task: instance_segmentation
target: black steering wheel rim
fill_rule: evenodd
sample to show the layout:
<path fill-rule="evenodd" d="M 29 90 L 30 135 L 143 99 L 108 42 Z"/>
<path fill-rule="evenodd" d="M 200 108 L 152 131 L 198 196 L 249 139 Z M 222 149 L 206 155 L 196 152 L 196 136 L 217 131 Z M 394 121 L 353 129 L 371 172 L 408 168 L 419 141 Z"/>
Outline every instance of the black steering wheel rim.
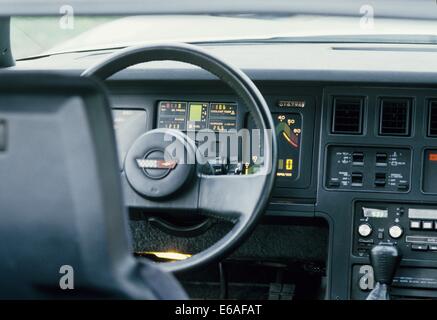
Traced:
<path fill-rule="evenodd" d="M 267 104 L 261 93 L 249 77 L 239 69 L 228 64 L 200 48 L 189 44 L 169 43 L 171 44 L 150 44 L 137 47 L 127 48 L 117 52 L 101 62 L 89 68 L 81 74 L 85 77 L 92 77 L 104 80 L 124 69 L 137 64 L 155 61 L 177 61 L 197 66 L 213 74 L 229 86 L 244 102 L 259 129 L 264 133 L 264 141 L 271 142 L 264 145 L 265 163 L 261 173 L 262 177 L 259 182 L 263 186 L 258 198 L 252 200 L 257 202 L 251 208 L 251 214 L 239 219 L 230 232 L 220 240 L 207 249 L 194 255 L 189 259 L 168 263 L 161 263 L 159 267 L 170 272 L 181 272 L 193 269 L 221 258 L 227 255 L 240 245 L 250 234 L 259 221 L 267 204 L 274 186 L 276 168 L 277 164 L 277 146 L 273 120 Z"/>

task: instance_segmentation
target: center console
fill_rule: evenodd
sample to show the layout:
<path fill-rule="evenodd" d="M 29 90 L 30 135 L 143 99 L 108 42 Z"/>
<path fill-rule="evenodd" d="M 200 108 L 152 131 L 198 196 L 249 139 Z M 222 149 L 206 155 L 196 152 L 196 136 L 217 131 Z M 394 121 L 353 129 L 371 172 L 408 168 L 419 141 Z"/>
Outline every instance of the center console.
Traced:
<path fill-rule="evenodd" d="M 375 247 L 388 246 L 395 247 L 402 257 L 394 275 L 391 291 L 391 299 L 437 299 L 437 192 L 437 132 L 433 131 L 437 124 L 437 102 L 433 90 L 424 88 L 366 87 L 328 87 L 324 92 L 320 146 L 321 153 L 319 171 L 323 173 L 319 180 L 316 211 L 331 221 L 331 250 L 329 299 L 366 299 L 375 285 L 375 279 L 371 252 Z"/>
<path fill-rule="evenodd" d="M 369 257 L 369 252 L 375 245 L 384 244 L 392 244 L 401 252 L 403 262 L 396 272 L 392 283 L 392 298 L 437 298 L 437 243 L 437 206 L 421 204 L 379 202 L 357 201 L 354 206 L 354 226 L 352 255 L 359 257 Z M 352 266 L 352 299 L 364 299 L 375 284 L 374 269 L 368 264 L 357 264 Z"/>

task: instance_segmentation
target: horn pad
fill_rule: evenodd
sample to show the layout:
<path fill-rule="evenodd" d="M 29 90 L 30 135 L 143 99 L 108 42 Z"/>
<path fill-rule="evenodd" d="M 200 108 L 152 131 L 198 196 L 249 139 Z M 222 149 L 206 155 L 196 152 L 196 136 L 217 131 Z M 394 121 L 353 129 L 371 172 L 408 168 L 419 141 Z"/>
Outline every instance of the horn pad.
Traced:
<path fill-rule="evenodd" d="M 173 194 L 179 190 L 190 181 L 195 171 L 196 162 L 195 159 L 196 155 L 194 142 L 181 132 L 176 130 L 166 129 L 154 129 L 140 136 L 133 144 L 127 153 L 124 166 L 124 170 L 129 183 L 135 191 L 147 198 L 164 198 Z"/>

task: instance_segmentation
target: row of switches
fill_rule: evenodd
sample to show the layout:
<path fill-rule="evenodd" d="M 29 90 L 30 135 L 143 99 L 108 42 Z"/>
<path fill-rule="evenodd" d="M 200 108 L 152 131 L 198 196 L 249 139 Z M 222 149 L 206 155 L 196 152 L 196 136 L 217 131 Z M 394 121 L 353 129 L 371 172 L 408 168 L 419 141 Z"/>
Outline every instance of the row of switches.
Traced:
<path fill-rule="evenodd" d="M 352 186 L 362 186 L 363 184 L 363 173 L 359 172 L 352 172 L 351 176 L 351 180 Z M 376 187 L 384 187 L 386 184 L 386 173 L 375 173 L 375 177 L 374 184 Z"/>
<path fill-rule="evenodd" d="M 422 221 L 418 220 L 411 220 L 410 223 L 410 229 L 421 230 L 433 230 L 433 229 L 437 230 L 437 221 L 427 220 Z"/>
<path fill-rule="evenodd" d="M 359 172 L 352 172 L 351 175 L 351 186 L 356 187 L 362 187 L 363 185 L 363 173 Z M 386 185 L 386 173 L 375 173 L 375 177 L 374 182 L 375 187 L 385 187 Z M 399 182 L 396 188 L 400 191 L 407 191 L 410 185 L 406 182 Z M 329 182 L 329 187 L 333 188 L 337 188 L 340 187 L 340 182 L 337 178 L 335 179 L 331 179 Z"/>
<path fill-rule="evenodd" d="M 365 153 L 356 151 L 352 153 L 352 161 L 353 165 L 357 166 L 361 166 L 364 165 L 364 154 Z M 376 152 L 376 166 L 387 166 L 387 163 L 388 157 L 387 153 L 378 152 L 377 154 Z"/>

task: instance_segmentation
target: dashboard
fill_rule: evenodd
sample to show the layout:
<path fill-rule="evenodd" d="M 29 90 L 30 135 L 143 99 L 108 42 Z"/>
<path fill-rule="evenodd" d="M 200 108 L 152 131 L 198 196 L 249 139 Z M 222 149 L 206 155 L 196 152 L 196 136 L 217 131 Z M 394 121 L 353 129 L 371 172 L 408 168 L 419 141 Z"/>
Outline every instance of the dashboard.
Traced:
<path fill-rule="evenodd" d="M 268 44 L 248 45 L 206 46 L 212 52 L 243 69 L 256 84 L 266 100 L 275 121 L 279 147 L 279 159 L 276 184 L 265 216 L 283 219 L 303 218 L 307 221 L 325 220 L 329 228 L 328 243 L 316 243 L 329 249 L 326 260 L 328 281 L 327 296 L 332 299 L 363 299 L 371 287 L 368 251 L 374 243 L 387 242 L 398 244 L 404 255 L 393 292 L 396 297 L 419 298 L 436 298 L 437 282 L 426 279 L 437 279 L 435 268 L 437 259 L 437 116 L 437 64 L 435 47 L 418 45 L 345 44 Z M 175 66 L 170 63 L 156 65 L 146 70 L 144 66 L 123 71 L 107 81 L 111 97 L 117 139 L 121 173 L 126 152 L 135 139 L 150 129 L 164 127 L 190 132 L 206 129 L 217 133 L 255 127 L 243 102 L 214 77 L 196 68 Z M 19 63 L 18 68 L 59 69 L 66 65 L 79 74 L 84 68 L 97 62 L 98 56 L 86 53 L 73 53 Z M 124 183 L 126 205 L 139 210 L 143 200 Z M 291 254 L 306 251 L 291 241 L 286 244 Z"/>
<path fill-rule="evenodd" d="M 274 118 L 279 147 L 277 179 L 272 201 L 266 214 L 274 216 L 290 213 L 303 217 L 320 217 L 329 221 L 331 227 L 330 240 L 330 254 L 343 263 L 334 263 L 336 270 L 332 272 L 333 292 L 355 299 L 363 299 L 370 288 L 359 284 L 362 277 L 367 277 L 368 253 L 373 244 L 384 241 L 397 244 L 404 253 L 405 266 L 400 269 L 394 294 L 404 297 L 414 296 L 433 297 L 437 283 L 423 280 L 435 278 L 432 267 L 437 261 L 437 184 L 433 178 L 437 171 L 437 95 L 431 87 L 423 88 L 391 86 L 314 84 L 304 86 L 300 83 L 260 83 Z M 216 83 L 202 84 L 202 94 L 186 91 L 182 99 L 172 92 L 137 96 L 147 107 L 140 111 L 148 115 L 150 128 L 163 127 L 189 131 L 208 129 L 214 132 L 236 132 L 243 128 L 252 129 L 256 127 L 242 102 Z M 121 105 L 123 100 L 131 98 L 114 85 L 114 105 Z M 402 281 L 410 278 L 414 268 L 420 275 L 420 279 L 415 278 L 406 284 Z M 416 281 L 426 281 L 418 286 Z M 350 279 L 343 278 L 346 273 Z"/>

